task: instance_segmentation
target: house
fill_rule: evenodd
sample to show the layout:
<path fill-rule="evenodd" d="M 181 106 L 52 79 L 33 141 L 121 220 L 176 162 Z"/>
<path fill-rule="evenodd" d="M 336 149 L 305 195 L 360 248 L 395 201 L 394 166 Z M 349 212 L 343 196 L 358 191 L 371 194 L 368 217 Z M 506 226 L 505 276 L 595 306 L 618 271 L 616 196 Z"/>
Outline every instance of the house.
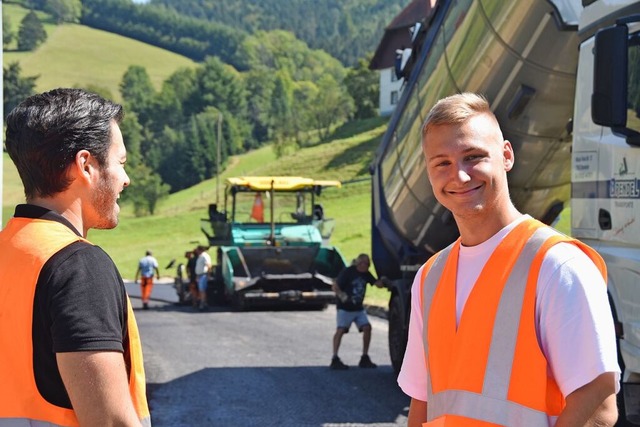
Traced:
<path fill-rule="evenodd" d="M 393 20 L 386 28 L 383 36 L 369 65 L 370 70 L 380 70 L 380 89 L 379 110 L 381 116 L 391 115 L 401 95 L 404 78 L 397 79 L 395 67 L 397 52 L 412 48 L 412 27 L 419 22 L 425 24 L 431 17 L 435 9 L 436 0 L 412 0 Z M 411 51 L 405 50 L 405 55 Z"/>

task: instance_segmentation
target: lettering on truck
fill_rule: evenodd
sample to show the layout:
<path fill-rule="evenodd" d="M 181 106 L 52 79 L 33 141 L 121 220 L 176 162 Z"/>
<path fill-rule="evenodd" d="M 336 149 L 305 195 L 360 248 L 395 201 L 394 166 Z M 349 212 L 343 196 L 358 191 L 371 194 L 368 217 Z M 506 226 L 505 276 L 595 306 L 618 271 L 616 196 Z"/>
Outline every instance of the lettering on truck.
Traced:
<path fill-rule="evenodd" d="M 640 198 L 640 185 L 638 179 L 627 179 L 623 180 L 614 178 L 609 181 L 609 198 Z"/>

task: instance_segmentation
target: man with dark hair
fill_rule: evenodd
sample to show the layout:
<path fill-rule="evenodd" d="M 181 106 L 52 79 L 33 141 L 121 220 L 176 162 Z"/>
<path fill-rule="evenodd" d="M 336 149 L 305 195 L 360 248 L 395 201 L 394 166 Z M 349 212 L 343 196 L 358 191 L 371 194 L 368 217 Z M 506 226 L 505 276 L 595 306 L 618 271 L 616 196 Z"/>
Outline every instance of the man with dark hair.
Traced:
<path fill-rule="evenodd" d="M 14 216 L 0 233 L 0 382 L 0 426 L 31 425 L 89 426 L 106 425 L 138 426 L 151 424 L 145 393 L 145 381 L 140 340 L 132 309 L 121 277 L 114 263 L 104 251 L 86 240 L 88 229 L 111 229 L 117 225 L 119 210 L 117 198 L 130 181 L 124 169 L 126 152 L 119 126 L 124 114 L 121 106 L 79 89 L 57 89 L 25 99 L 7 117 L 6 149 L 17 168 L 25 189 L 26 204 L 17 205 Z"/>

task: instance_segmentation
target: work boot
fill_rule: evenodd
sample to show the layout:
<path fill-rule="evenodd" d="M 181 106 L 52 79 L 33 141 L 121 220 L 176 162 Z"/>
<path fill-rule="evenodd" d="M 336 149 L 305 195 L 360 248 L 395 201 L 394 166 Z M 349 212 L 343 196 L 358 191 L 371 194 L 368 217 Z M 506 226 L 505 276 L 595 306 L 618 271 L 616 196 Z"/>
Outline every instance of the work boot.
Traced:
<path fill-rule="evenodd" d="M 362 355 L 362 356 L 359 363 L 359 367 L 362 368 L 376 368 L 377 366 L 376 364 L 372 362 L 368 355 Z"/>
<path fill-rule="evenodd" d="M 149 306 L 147 302 L 144 302 L 143 305 L 143 310 L 148 310 L 149 308 Z"/>
<path fill-rule="evenodd" d="M 330 366 L 330 369 L 337 370 L 345 370 L 349 369 L 349 366 L 343 363 L 338 356 L 334 356 L 332 359 Z"/>

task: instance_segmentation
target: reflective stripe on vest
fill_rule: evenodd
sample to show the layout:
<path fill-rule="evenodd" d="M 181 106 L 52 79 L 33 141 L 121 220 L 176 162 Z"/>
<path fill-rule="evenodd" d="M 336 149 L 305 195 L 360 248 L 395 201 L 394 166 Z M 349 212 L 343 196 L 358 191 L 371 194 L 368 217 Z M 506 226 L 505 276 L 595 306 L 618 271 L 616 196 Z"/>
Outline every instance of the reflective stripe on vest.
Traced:
<path fill-rule="evenodd" d="M 437 354 L 441 349 L 435 348 L 428 338 L 434 335 L 430 328 L 447 327 L 449 319 L 433 318 L 433 301 L 439 298 L 435 294 L 445 292 L 439 287 L 453 286 L 453 318 L 455 322 L 455 283 L 442 284 L 448 280 L 455 280 L 460 242 L 456 242 L 434 256 L 434 260 L 425 266 L 422 279 L 423 284 L 422 303 L 425 328 L 424 343 L 428 374 L 428 421 L 446 419 L 446 426 L 502 425 L 511 426 L 546 426 L 554 424 L 564 405 L 564 399 L 552 378 L 546 378 L 546 362 L 538 345 L 534 322 L 535 304 L 535 289 L 541 263 L 547 250 L 553 245 L 563 241 L 575 244 L 591 258 L 606 278 L 604 263 L 597 253 L 583 244 L 564 236 L 534 220 L 525 220 L 512 230 L 490 257 L 481 274 L 483 282 L 487 282 L 486 269 L 500 267 L 505 277 L 489 284 L 497 290 L 497 298 L 488 298 L 485 317 L 478 310 L 468 315 L 466 304 L 458 328 L 467 328 L 465 332 L 474 331 L 475 325 L 469 330 L 469 324 L 493 322 L 489 327 L 490 335 L 487 340 L 478 339 L 488 345 L 486 360 L 479 356 L 480 360 L 460 358 L 460 353 L 468 350 L 469 338 L 453 336 L 445 344 L 453 349 L 449 359 L 468 361 L 470 366 L 438 361 L 440 370 L 448 368 L 469 370 L 471 379 L 466 384 L 459 372 L 438 373 L 440 384 L 434 391 L 431 363 L 434 352 L 430 353 L 429 344 Z M 532 387 L 526 388 L 514 386 L 523 371 L 522 367 L 532 361 L 536 371 L 545 377 Z M 468 304 L 476 287 L 481 280 L 480 276 L 469 297 Z M 474 380 L 479 372 L 481 382 L 477 385 Z M 537 351 L 530 351 L 530 345 L 535 345 Z M 452 302 L 441 296 L 440 301 Z"/>
<path fill-rule="evenodd" d="M 0 233 L 0 321 L 0 347 L 3 351 L 0 355 L 0 426 L 18 426 L 27 425 L 78 426 L 78 421 L 74 411 L 51 404 L 40 395 L 36 384 L 33 367 L 32 326 L 35 289 L 42 267 L 55 254 L 68 245 L 84 239 L 76 235 L 66 226 L 54 221 L 24 218 L 12 218 Z M 150 417 L 146 399 L 142 352 L 137 328 L 130 303 L 127 297 L 129 348 L 131 360 L 129 388 L 136 411 L 144 425 L 150 425 Z"/>

